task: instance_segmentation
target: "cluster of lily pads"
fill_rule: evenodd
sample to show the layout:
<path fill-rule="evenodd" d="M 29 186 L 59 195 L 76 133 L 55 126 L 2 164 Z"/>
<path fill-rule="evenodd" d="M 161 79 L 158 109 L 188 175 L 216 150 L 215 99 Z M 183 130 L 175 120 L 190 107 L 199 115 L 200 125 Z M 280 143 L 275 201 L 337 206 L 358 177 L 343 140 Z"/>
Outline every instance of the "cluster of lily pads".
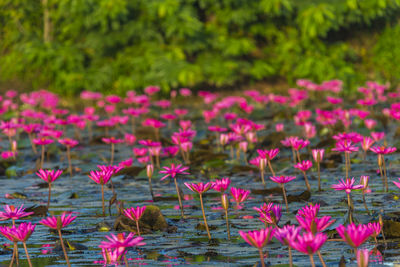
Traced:
<path fill-rule="evenodd" d="M 246 242 L 258 250 L 262 267 L 270 254 L 267 248 L 269 243 L 279 242 L 288 247 L 287 262 L 292 267 L 297 258 L 308 257 L 311 265 L 315 267 L 314 254 L 325 267 L 323 246 L 327 242 L 342 242 L 354 250 L 354 256 L 346 260 L 362 267 L 368 266 L 371 258 L 382 263 L 384 259 L 378 245 L 385 244 L 383 209 L 368 203 L 368 194 L 374 192 L 383 196 L 388 194 L 391 185 L 400 187 L 400 183 L 390 179 L 390 157 L 396 150 L 393 144 L 388 144 L 393 138 L 391 128 L 400 117 L 400 92 L 389 90 L 388 86 L 370 82 L 358 89 L 359 95 L 341 99 L 342 81 L 334 80 L 318 84 L 305 80 L 298 80 L 298 89 L 290 89 L 281 95 L 250 90 L 229 95 L 206 91 L 193 92 L 185 87 L 166 96 L 156 85 L 145 88 L 143 94 L 128 90 L 125 97 L 85 91 L 75 105 L 55 94 L 44 90 L 28 93 L 19 93 L 11 89 L 0 97 L 1 130 L 3 134 L 1 158 L 4 167 L 24 164 L 25 155 L 35 155 L 34 174 L 48 185 L 47 205 L 38 224 L 48 227 L 58 235 L 66 263 L 70 267 L 67 243 L 62 236 L 62 229 L 76 221 L 79 225 L 79 214 L 75 214 L 74 208 L 57 216 L 52 209 L 52 186 L 59 178 L 76 180 L 79 174 L 99 185 L 99 198 L 102 202 L 100 217 L 123 216 L 135 225 L 127 228 L 130 232 L 117 231 L 98 244 L 103 259 L 96 264 L 132 265 L 136 260 L 128 257 L 129 248 L 145 247 L 146 232 L 141 231 L 143 217 L 148 211 L 145 204 L 124 209 L 125 199 L 118 199 L 118 187 L 113 184 L 113 176 L 130 174 L 129 170 L 136 168 L 146 175 L 146 190 L 142 188 L 140 194 L 148 195 L 154 205 L 162 199 L 158 191 L 153 189 L 153 183 L 173 184 L 180 211 L 176 224 L 198 222 L 208 238 L 206 245 L 214 246 L 219 242 Z M 0 212 L 0 221 L 12 220 L 12 225 L 1 224 L 0 233 L 13 244 L 10 266 L 21 262 L 17 244 L 22 243 L 29 266 L 33 266 L 28 251 L 27 242 L 37 226 L 35 222 L 40 214 L 24 209 L 23 204 L 17 206 L 5 202 L 4 211 Z M 334 190 L 342 191 L 347 207 L 345 220 L 319 214 L 320 207 L 330 204 L 308 201 L 314 194 L 332 194 Z M 73 165 L 79 146 L 88 146 L 98 143 L 108 147 L 109 152 L 98 153 L 98 167 L 84 173 L 81 166 Z M 222 211 L 226 234 L 225 240 L 213 238 L 213 229 L 206 220 L 210 213 Z M 202 223 L 198 218 L 186 215 L 192 211 L 185 204 L 186 199 L 184 191 L 193 193 L 198 197 L 202 215 Z M 259 229 L 232 229 L 231 219 L 253 219 L 258 213 Z M 60 168 L 45 168 L 55 159 L 48 155 L 52 145 L 65 151 L 65 160 L 59 164 Z M 354 166 L 363 166 L 374 154 L 377 160 L 373 172 L 354 177 Z M 235 168 L 242 174 L 252 178 L 245 186 L 236 186 Z M 251 197 L 259 199 L 260 205 L 249 209 L 247 202 Z M 298 199 L 290 194 L 299 190 L 307 195 L 306 199 Z M 340 177 L 323 173 L 333 168 L 339 168 Z M 109 215 L 106 214 L 106 191 L 113 195 L 109 201 Z M 128 157 L 118 152 L 123 147 L 133 151 Z M 204 205 L 212 197 L 215 207 L 211 210 Z M 290 204 L 301 201 L 304 207 L 293 209 Z M 15 196 L 5 193 L 4 198 L 8 201 L 15 201 Z M 354 202 L 354 194 L 358 192 L 363 200 Z M 280 219 L 285 212 L 288 220 L 284 222 Z M 357 213 L 365 216 L 361 220 L 357 218 Z M 226 176 L 228 167 L 232 173 Z M 113 204 L 117 210 L 110 211 Z M 293 256 L 293 250 L 300 252 Z"/>

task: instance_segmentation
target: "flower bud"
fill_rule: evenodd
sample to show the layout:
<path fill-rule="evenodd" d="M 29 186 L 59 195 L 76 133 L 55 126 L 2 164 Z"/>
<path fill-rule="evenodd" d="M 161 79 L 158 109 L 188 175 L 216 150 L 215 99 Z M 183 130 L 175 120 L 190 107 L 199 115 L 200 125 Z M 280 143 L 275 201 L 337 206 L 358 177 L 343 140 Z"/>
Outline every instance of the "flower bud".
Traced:
<path fill-rule="evenodd" d="M 369 176 L 361 176 L 360 180 L 360 184 L 363 185 L 363 190 L 367 189 L 369 182 Z"/>
<path fill-rule="evenodd" d="M 149 179 L 151 179 L 153 175 L 154 170 L 154 166 L 152 164 L 148 164 L 146 168 L 147 172 L 147 175 Z"/>
<path fill-rule="evenodd" d="M 229 206 L 229 201 L 228 196 L 227 194 L 223 194 L 221 197 L 221 199 L 222 207 L 225 209 L 223 210 L 228 210 Z"/>

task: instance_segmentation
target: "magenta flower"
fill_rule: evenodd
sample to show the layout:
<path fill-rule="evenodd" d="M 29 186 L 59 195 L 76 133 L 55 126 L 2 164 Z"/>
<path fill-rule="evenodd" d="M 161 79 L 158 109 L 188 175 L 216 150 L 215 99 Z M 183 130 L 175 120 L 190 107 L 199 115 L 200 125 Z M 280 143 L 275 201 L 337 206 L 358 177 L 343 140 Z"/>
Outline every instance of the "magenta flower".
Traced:
<path fill-rule="evenodd" d="M 146 208 L 146 206 L 141 207 L 137 206 L 136 208 L 132 207 L 124 210 L 124 215 L 131 219 L 131 220 L 135 221 L 139 221 L 140 219 L 143 215 Z"/>
<path fill-rule="evenodd" d="M 399 180 L 399 182 L 393 181 L 394 184 L 399 188 L 400 188 L 400 178 L 398 178 Z"/>
<path fill-rule="evenodd" d="M 186 172 L 184 172 L 190 168 L 188 167 L 182 167 L 182 165 L 180 164 L 176 166 L 175 165 L 173 162 L 170 167 L 162 167 L 165 169 L 161 171 L 158 173 L 167 174 L 160 179 L 161 180 L 163 180 L 170 176 L 175 179 L 177 174 L 184 174 L 186 175 L 190 173 Z"/>
<path fill-rule="evenodd" d="M 33 143 L 36 145 L 44 145 L 42 146 L 50 144 L 54 142 L 54 140 L 44 137 L 39 138 L 33 139 Z"/>
<path fill-rule="evenodd" d="M 65 139 L 59 139 L 58 142 L 63 145 L 67 147 L 71 147 L 70 148 L 77 146 L 79 142 L 76 140 L 68 138 L 63 138 Z"/>
<path fill-rule="evenodd" d="M 259 216 L 259 220 L 263 222 L 266 226 L 270 224 L 277 226 L 280 220 L 282 215 L 281 211 L 282 209 L 280 205 L 272 205 L 270 210 L 266 210 L 259 213 L 260 217 Z M 257 208 L 253 208 L 256 209 L 257 211 Z"/>
<path fill-rule="evenodd" d="M 102 185 L 102 186 L 106 184 L 110 179 L 114 172 L 113 171 L 113 170 L 104 171 L 100 170 L 101 171 L 95 170 L 97 171 L 90 171 L 90 175 L 88 175 L 90 179 L 91 179 L 98 184 Z"/>
<path fill-rule="evenodd" d="M 13 221 L 33 214 L 33 212 L 24 212 L 23 204 L 18 208 L 14 207 L 16 206 L 11 205 L 7 205 L 3 206 L 4 212 L 0 212 L 0 221 L 5 220 L 11 219 Z"/>
<path fill-rule="evenodd" d="M 129 235 L 125 237 L 125 233 L 121 233 L 117 234 L 117 236 L 111 233 L 111 236 L 106 236 L 106 237 L 109 241 L 110 242 L 102 241 L 99 247 L 102 248 L 106 249 L 115 248 L 126 248 L 136 246 L 141 246 L 146 244 L 142 242 L 140 242 L 144 239 L 141 237 L 134 237 L 134 233 L 129 233 Z"/>
<path fill-rule="evenodd" d="M 249 244 L 259 249 L 261 249 L 267 245 L 271 240 L 274 235 L 275 231 L 274 227 L 269 227 L 264 229 L 246 232 L 243 231 L 239 231 L 239 233 L 244 240 Z"/>
<path fill-rule="evenodd" d="M 362 140 L 361 146 L 364 151 L 365 154 L 371 147 L 375 141 L 373 141 L 375 140 L 369 137 L 363 137 L 363 142 Z"/>
<path fill-rule="evenodd" d="M 294 165 L 294 168 L 298 169 L 304 172 L 305 172 L 311 168 L 312 166 L 312 162 L 308 160 L 306 160 L 301 162 L 300 162 Z"/>
<path fill-rule="evenodd" d="M 13 239 L 24 243 L 27 241 L 34 231 L 36 226 L 36 224 L 32 225 L 29 221 L 29 223 L 20 223 L 17 228 L 15 225 L 8 229 L 12 230 L 8 233 L 13 237 Z"/>
<path fill-rule="evenodd" d="M 275 182 L 280 184 L 282 188 L 282 192 L 286 207 L 287 212 L 289 212 L 288 204 L 286 196 L 286 192 L 285 189 L 284 184 L 289 182 L 295 179 L 297 177 L 293 176 L 273 176 L 275 177 L 270 177 L 271 180 Z"/>
<path fill-rule="evenodd" d="M 185 183 L 185 184 L 191 191 L 199 193 L 200 201 L 203 217 L 204 222 L 209 240 L 211 240 L 211 236 L 207 222 L 204 208 L 202 195 L 203 193 L 208 191 L 209 189 L 213 187 L 213 186 L 212 182 L 208 182 L 205 184 L 204 184 L 201 182 L 197 184 L 193 183 L 192 184 L 188 183 Z"/>
<path fill-rule="evenodd" d="M 190 173 L 186 172 L 184 172 L 190 168 L 188 167 L 182 167 L 182 165 L 180 164 L 176 166 L 175 165 L 173 162 L 170 167 L 162 167 L 165 169 L 161 171 L 158 173 L 167 174 L 160 179 L 161 180 L 163 180 L 170 176 L 174 179 L 175 186 L 181 212 L 181 217 L 184 218 L 183 206 L 181 198 L 179 191 L 178 182 L 177 184 L 176 176 L 179 174 L 184 174 L 186 175 Z"/>
<path fill-rule="evenodd" d="M 51 194 L 51 188 L 52 182 L 53 182 L 61 175 L 63 171 L 61 170 L 53 171 L 55 170 L 46 170 L 40 169 L 36 174 L 43 180 L 48 183 L 49 187 L 47 209 L 49 209 Z"/>
<path fill-rule="evenodd" d="M 262 150 L 258 149 L 257 152 L 261 158 L 262 157 L 264 159 L 271 160 L 275 158 L 278 154 L 279 153 L 279 149 L 277 147 L 276 149 L 266 150 Z"/>
<path fill-rule="evenodd" d="M 36 174 L 43 180 L 48 183 L 50 184 L 56 180 L 62 173 L 64 171 L 60 170 L 56 170 L 58 171 L 52 170 L 46 170 L 40 169 Z"/>
<path fill-rule="evenodd" d="M 114 168 L 110 168 L 112 169 L 106 169 L 98 171 L 99 170 L 93 171 L 91 171 L 89 177 L 91 179 L 98 184 L 102 185 L 101 186 L 102 198 L 102 205 L 103 217 L 105 217 L 105 213 L 104 194 L 104 186 L 111 178 L 114 173 Z"/>
<path fill-rule="evenodd" d="M 296 218 L 302 228 L 308 232 L 315 234 L 323 231 L 328 227 L 335 222 L 335 219 L 331 220 L 331 216 L 324 216 L 321 218 L 313 217 L 304 217 L 297 215 Z"/>
<path fill-rule="evenodd" d="M 213 186 L 212 189 L 221 193 L 222 193 L 227 190 L 231 182 L 230 178 L 226 177 L 221 179 L 217 179 L 213 182 Z"/>
<path fill-rule="evenodd" d="M 373 234 L 373 230 L 366 225 L 360 224 L 361 225 L 356 225 L 352 223 L 346 226 L 341 225 L 338 227 L 336 229 L 338 233 L 345 242 L 349 245 L 354 248 L 358 248 L 361 245 Z"/>
<path fill-rule="evenodd" d="M 330 187 L 334 189 L 340 191 L 344 190 L 347 193 L 345 194 L 350 194 L 352 190 L 362 189 L 363 187 L 363 185 L 354 185 L 355 183 L 355 179 L 353 178 L 349 179 L 345 179 L 347 180 L 341 179 L 338 184 L 335 184 Z"/>
<path fill-rule="evenodd" d="M 306 171 L 310 169 L 312 166 L 312 162 L 310 160 L 306 160 L 298 163 L 294 165 L 294 168 L 296 168 L 302 171 L 304 176 L 305 182 L 307 189 L 307 190 L 311 192 L 311 187 L 308 180 L 306 173 Z"/>
<path fill-rule="evenodd" d="M 184 183 L 188 189 L 189 188 L 192 191 L 197 193 L 202 194 L 206 192 L 211 188 L 213 187 L 213 186 L 212 182 L 208 182 L 204 184 L 204 183 L 201 182 L 197 184 L 195 183 Z"/>
<path fill-rule="evenodd" d="M 333 151 L 337 151 L 341 152 L 350 153 L 355 152 L 359 150 L 359 148 L 353 145 L 351 141 L 343 140 L 336 142 L 336 147 L 331 150 Z"/>
<path fill-rule="evenodd" d="M 318 214 L 320 208 L 320 204 L 315 204 L 315 205 L 311 203 L 307 206 L 305 206 L 298 211 L 297 215 L 306 218 L 315 218 Z"/>
<path fill-rule="evenodd" d="M 289 182 L 295 179 L 297 177 L 293 176 L 274 176 L 269 178 L 274 182 L 281 184 L 284 184 Z"/>
<path fill-rule="evenodd" d="M 74 221 L 77 217 L 78 216 L 72 216 L 72 213 L 63 212 L 61 216 L 57 217 L 53 216 L 54 217 L 49 217 L 45 219 L 43 219 L 38 223 L 40 223 L 50 228 L 57 230 L 59 230 L 67 226 Z"/>
<path fill-rule="evenodd" d="M 61 216 L 57 217 L 49 217 L 38 222 L 50 228 L 57 230 L 59 235 L 60 241 L 64 254 L 66 261 L 68 266 L 70 266 L 69 260 L 65 247 L 61 232 L 61 229 L 67 226 L 75 220 L 77 216 L 72 216 L 72 213 L 63 212 Z"/>
<path fill-rule="evenodd" d="M 264 229 L 246 232 L 242 231 L 239 231 L 239 233 L 244 240 L 249 244 L 254 247 L 258 248 L 262 267 L 265 267 L 264 258 L 264 256 L 262 250 L 271 240 L 274 235 L 275 230 L 273 227 L 269 227 L 265 229 Z"/>
<path fill-rule="evenodd" d="M 249 197 L 250 191 L 239 188 L 231 187 L 230 192 L 231 190 L 231 194 L 235 201 L 237 205 L 236 207 L 239 209 L 240 205 L 240 203 L 244 202 Z"/>
<path fill-rule="evenodd" d="M 372 231 L 371 237 L 372 236 L 376 241 L 377 235 L 378 237 L 382 229 L 382 225 L 378 222 L 374 222 L 372 223 L 368 223 L 367 225 L 368 229 L 369 227 Z"/>
<path fill-rule="evenodd" d="M 326 241 L 328 237 L 323 233 L 318 233 L 315 235 L 310 232 L 306 232 L 302 234 L 304 235 L 298 235 L 296 239 L 290 242 L 290 246 L 298 251 L 311 256 L 320 250 L 320 249 Z"/>
<path fill-rule="evenodd" d="M 289 266 L 293 266 L 292 259 L 292 249 L 289 243 L 296 239 L 299 234 L 301 230 L 301 227 L 297 227 L 293 225 L 286 225 L 281 228 L 276 228 L 275 230 L 274 237 L 284 245 L 288 246 L 289 258 L 290 263 Z"/>
<path fill-rule="evenodd" d="M 368 249 L 357 249 L 357 256 L 356 254 L 357 262 L 357 266 L 360 267 L 368 267 L 369 263 L 369 253 Z"/>
<path fill-rule="evenodd" d="M 315 162 L 321 162 L 324 156 L 325 149 L 313 149 L 312 151 L 312 155 Z"/>
<path fill-rule="evenodd" d="M 377 154 L 384 155 L 394 153 L 397 149 L 395 147 L 375 146 L 373 147 L 371 147 L 370 150 Z"/>

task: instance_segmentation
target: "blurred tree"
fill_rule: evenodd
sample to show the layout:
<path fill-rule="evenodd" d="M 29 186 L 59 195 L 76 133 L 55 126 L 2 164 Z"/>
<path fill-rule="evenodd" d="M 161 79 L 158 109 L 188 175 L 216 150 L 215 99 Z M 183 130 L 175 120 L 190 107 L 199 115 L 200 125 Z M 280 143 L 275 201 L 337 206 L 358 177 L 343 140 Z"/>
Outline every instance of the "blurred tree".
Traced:
<path fill-rule="evenodd" d="M 360 36 L 377 40 L 377 48 L 368 52 L 372 58 L 381 53 L 381 49 L 388 49 L 387 42 L 399 48 L 399 44 L 387 37 L 399 18 L 400 0 L 249 0 L 245 1 L 229 0 L 115 0 L 0 0 L 0 79 L 4 81 L 18 79 L 35 88 L 46 87 L 61 93 L 74 94 L 84 89 L 120 92 L 142 88 L 150 84 L 160 85 L 165 90 L 181 86 L 211 86 L 218 87 L 273 78 L 284 78 L 291 82 L 298 78 L 308 78 L 318 82 L 333 78 L 343 79 L 348 85 L 370 78 L 359 66 L 365 63 L 351 42 Z M 376 64 L 376 72 L 384 79 L 395 69 L 386 64 Z"/>

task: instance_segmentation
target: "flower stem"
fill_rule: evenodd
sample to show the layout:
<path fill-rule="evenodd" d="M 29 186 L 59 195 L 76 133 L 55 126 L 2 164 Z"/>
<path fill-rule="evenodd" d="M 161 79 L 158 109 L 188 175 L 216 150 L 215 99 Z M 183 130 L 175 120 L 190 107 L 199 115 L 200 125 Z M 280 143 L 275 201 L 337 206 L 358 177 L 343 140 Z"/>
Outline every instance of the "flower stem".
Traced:
<path fill-rule="evenodd" d="M 114 157 L 114 143 L 111 143 L 111 154 L 110 165 L 113 165 Z"/>
<path fill-rule="evenodd" d="M 51 194 L 51 183 L 48 184 L 49 188 L 48 200 L 47 205 L 47 211 L 49 209 Z"/>
<path fill-rule="evenodd" d="M 312 267 L 315 267 L 314 258 L 313 260 L 313 255 L 311 254 L 309 254 L 310 262 Z"/>
<path fill-rule="evenodd" d="M 178 186 L 176 178 L 174 176 L 174 181 L 175 185 L 178 198 L 180 208 L 181 212 L 181 216 L 182 220 L 184 218 L 184 214 L 182 202 L 181 197 L 180 195 Z"/>
<path fill-rule="evenodd" d="M 326 267 L 326 265 L 319 250 L 318 251 L 317 253 L 322 265 L 324 266 L 322 267 Z"/>
<path fill-rule="evenodd" d="M 261 179 L 264 186 L 265 188 L 266 186 L 264 176 L 264 170 L 260 170 Z"/>
<path fill-rule="evenodd" d="M 200 200 L 202 212 L 203 217 L 205 226 L 206 228 L 207 233 L 209 240 L 211 240 L 211 236 L 207 222 L 205 214 L 204 207 L 203 203 L 202 194 L 198 194 L 200 195 Z"/>
<path fill-rule="evenodd" d="M 29 255 L 26 244 L 24 241 L 23 244 L 26 255 L 29 266 L 32 267 L 32 265 Z"/>
<path fill-rule="evenodd" d="M 272 176 L 275 176 L 275 172 L 273 171 L 272 166 L 269 159 L 268 161 L 267 159 L 267 163 L 271 172 Z"/>
<path fill-rule="evenodd" d="M 265 267 L 264 256 L 262 250 L 262 248 L 259 248 L 259 253 L 261 264 L 262 267 Z"/>
<path fill-rule="evenodd" d="M 388 192 L 388 179 L 387 175 L 386 164 L 384 159 L 384 155 L 382 155 L 383 172 L 384 174 L 385 182 L 386 192 Z"/>
<path fill-rule="evenodd" d="M 68 266 L 70 267 L 71 266 L 69 260 L 65 247 L 61 233 L 61 229 L 57 229 L 58 231 L 59 236 L 61 244 L 65 258 L 66 261 Z"/>
<path fill-rule="evenodd" d="M 285 190 L 284 185 L 283 183 L 282 186 L 282 192 L 286 207 L 286 210 L 289 214 L 288 204 Z"/>
<path fill-rule="evenodd" d="M 318 191 L 321 191 L 321 185 L 320 170 L 320 163 L 318 160 L 317 164 L 318 178 Z"/>
<path fill-rule="evenodd" d="M 311 188 L 309 182 L 305 171 L 303 171 L 303 173 L 305 181 L 306 186 L 309 192 L 310 191 L 311 193 Z"/>
<path fill-rule="evenodd" d="M 140 233 L 139 224 L 139 220 L 136 220 L 136 224 L 138 236 L 142 235 Z"/>
<path fill-rule="evenodd" d="M 151 179 L 152 178 L 148 177 L 149 181 L 149 187 L 150 193 L 153 201 L 154 203 L 154 195 L 152 185 Z"/>
<path fill-rule="evenodd" d="M 362 190 L 362 194 L 364 206 L 369 216 L 370 214 L 371 216 L 371 214 L 367 206 L 365 196 L 365 190 Z"/>
<path fill-rule="evenodd" d="M 290 246 L 288 246 L 289 258 L 289 266 L 292 267 L 293 267 L 293 266 L 292 251 Z"/>
<path fill-rule="evenodd" d="M 349 222 L 352 223 L 352 210 L 351 205 L 350 194 L 347 194 L 347 198 L 349 211 Z"/>
<path fill-rule="evenodd" d="M 44 158 L 45 154 L 44 145 L 42 145 L 41 153 L 41 157 L 40 168 L 41 170 L 43 168 Z"/>
<path fill-rule="evenodd" d="M 70 148 L 71 147 L 67 146 L 67 152 L 68 166 L 68 170 L 70 174 L 71 178 L 72 176 L 72 168 L 71 159 L 70 152 Z"/>
<path fill-rule="evenodd" d="M 101 187 L 102 195 L 102 207 L 103 217 L 105 217 L 105 211 L 104 196 L 104 186 L 102 183 Z"/>
<path fill-rule="evenodd" d="M 227 232 L 228 240 L 230 240 L 230 231 L 229 222 L 228 213 L 228 209 L 225 209 L 225 216 L 226 222 Z"/>

